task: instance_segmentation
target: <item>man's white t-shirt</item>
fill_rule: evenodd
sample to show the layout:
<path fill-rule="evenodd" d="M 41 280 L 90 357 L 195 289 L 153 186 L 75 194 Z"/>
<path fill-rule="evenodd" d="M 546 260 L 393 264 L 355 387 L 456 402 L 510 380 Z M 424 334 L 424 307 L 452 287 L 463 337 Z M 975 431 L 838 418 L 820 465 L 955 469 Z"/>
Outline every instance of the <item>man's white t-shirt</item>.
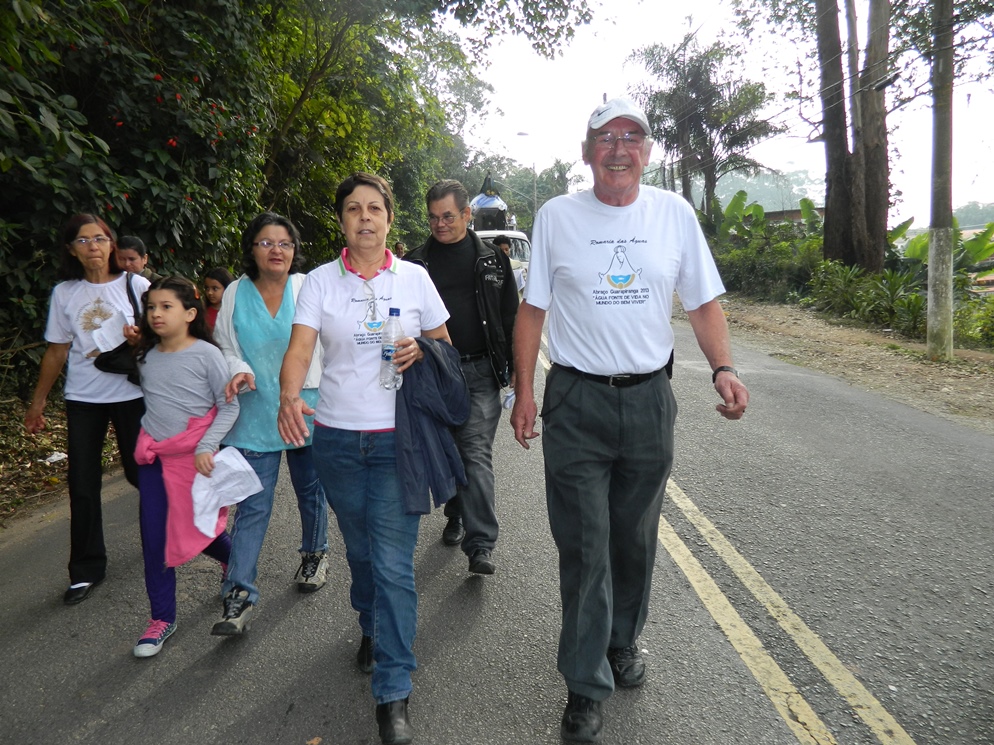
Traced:
<path fill-rule="evenodd" d="M 537 215 L 525 300 L 531 305 L 549 312 L 549 349 L 551 361 L 592 374 L 606 375 L 653 372 L 666 365 L 675 341 L 670 323 L 673 292 L 677 293 L 685 309 L 692 311 L 725 291 L 692 207 L 677 194 L 642 184 L 636 202 L 624 207 L 608 206 L 599 201 L 591 190 L 558 197 L 545 204 Z"/>
<path fill-rule="evenodd" d="M 324 350 L 323 365 L 315 421 L 322 425 L 341 429 L 369 431 L 394 429 L 396 392 L 379 386 L 381 331 L 391 307 L 400 308 L 402 325 L 406 335 L 416 337 L 424 330 L 434 329 L 444 324 L 449 315 L 428 274 L 420 265 L 393 259 L 390 266 L 367 282 L 346 268 L 341 258 L 309 272 L 297 298 L 294 322 L 318 330 Z"/>
<path fill-rule="evenodd" d="M 136 399 L 142 396 L 142 390 L 128 381 L 125 375 L 98 371 L 92 361 L 100 352 L 91 334 L 105 322 L 110 321 L 120 311 L 131 325 L 136 323 L 133 309 L 127 294 L 126 273 L 122 274 L 108 283 L 94 284 L 84 280 L 69 280 L 57 284 L 52 292 L 45 334 L 46 342 L 57 344 L 70 344 L 64 392 L 64 399 L 88 403 L 114 403 Z M 132 274 L 131 279 L 136 300 L 141 308 L 141 298 L 151 284 L 146 278 Z"/>

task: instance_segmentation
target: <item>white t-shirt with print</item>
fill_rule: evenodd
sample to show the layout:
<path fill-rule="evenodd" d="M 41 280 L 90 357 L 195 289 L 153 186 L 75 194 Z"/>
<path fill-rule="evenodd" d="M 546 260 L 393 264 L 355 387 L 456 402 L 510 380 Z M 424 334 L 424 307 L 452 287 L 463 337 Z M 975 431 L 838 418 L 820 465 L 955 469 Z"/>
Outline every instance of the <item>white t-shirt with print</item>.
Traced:
<path fill-rule="evenodd" d="M 382 327 L 392 306 L 400 309 L 402 325 L 406 335 L 417 337 L 424 331 L 444 325 L 449 315 L 427 272 L 418 265 L 398 260 L 367 282 L 346 269 L 342 260 L 338 259 L 309 272 L 297 298 L 294 322 L 317 330 L 324 349 L 323 366 L 315 422 L 340 429 L 370 431 L 394 429 L 396 393 L 379 386 Z"/>
<path fill-rule="evenodd" d="M 675 340 L 670 323 L 673 293 L 677 293 L 685 309 L 692 311 L 725 291 L 692 207 L 677 194 L 642 184 L 636 202 L 623 208 L 604 205 L 590 190 L 558 197 L 545 204 L 536 219 L 525 301 L 549 313 L 549 351 L 552 362 L 600 375 L 653 372 L 667 364 Z"/>
<path fill-rule="evenodd" d="M 126 274 L 122 274 L 108 283 L 94 284 L 84 280 L 69 280 L 57 284 L 52 292 L 45 334 L 46 342 L 58 344 L 71 344 L 68 359 L 64 396 L 68 400 L 90 403 L 113 403 L 141 398 L 141 388 L 130 383 L 125 375 L 98 371 L 92 361 L 100 352 L 91 334 L 119 311 L 123 313 L 129 324 L 135 324 L 134 311 L 127 295 Z M 132 287 L 140 309 L 142 296 L 151 284 L 141 275 L 132 275 Z"/>

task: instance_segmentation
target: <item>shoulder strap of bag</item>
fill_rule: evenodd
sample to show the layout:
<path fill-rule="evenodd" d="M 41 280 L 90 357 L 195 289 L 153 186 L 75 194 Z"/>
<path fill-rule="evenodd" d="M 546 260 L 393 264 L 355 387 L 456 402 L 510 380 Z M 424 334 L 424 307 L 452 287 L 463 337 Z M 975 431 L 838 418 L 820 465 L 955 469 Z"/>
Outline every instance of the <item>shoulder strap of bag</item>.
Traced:
<path fill-rule="evenodd" d="M 127 292 L 134 314 L 135 324 L 139 324 L 141 315 L 133 288 L 132 283 L 132 273 L 127 271 L 126 276 Z"/>

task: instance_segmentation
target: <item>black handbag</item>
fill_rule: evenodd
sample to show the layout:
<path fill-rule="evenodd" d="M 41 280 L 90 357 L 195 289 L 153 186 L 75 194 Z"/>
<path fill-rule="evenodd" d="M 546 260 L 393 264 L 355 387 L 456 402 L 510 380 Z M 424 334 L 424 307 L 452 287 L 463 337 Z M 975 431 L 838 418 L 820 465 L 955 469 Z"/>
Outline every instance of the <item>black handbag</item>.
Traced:
<path fill-rule="evenodd" d="M 140 378 L 136 359 L 132 345 L 126 341 L 112 350 L 100 353 L 94 360 L 94 366 L 99 370 L 105 372 L 126 375 L 128 380 L 135 385 L 140 385 Z M 140 320 L 141 315 L 132 285 L 132 273 L 128 272 L 126 280 L 128 297 L 132 306 L 136 323 Z"/>

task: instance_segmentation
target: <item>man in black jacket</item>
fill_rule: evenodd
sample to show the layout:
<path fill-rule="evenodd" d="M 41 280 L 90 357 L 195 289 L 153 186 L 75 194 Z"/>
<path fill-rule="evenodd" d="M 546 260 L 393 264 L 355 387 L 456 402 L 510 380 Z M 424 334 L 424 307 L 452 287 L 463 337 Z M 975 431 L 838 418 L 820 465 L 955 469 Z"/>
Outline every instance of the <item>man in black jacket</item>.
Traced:
<path fill-rule="evenodd" d="M 493 443 L 501 412 L 500 387 L 513 384 L 512 335 L 518 304 L 518 295 L 508 257 L 489 243 L 485 243 L 468 227 L 472 216 L 467 191 L 459 181 L 445 180 L 432 185 L 426 196 L 429 225 L 432 235 L 425 244 L 407 253 L 405 260 L 421 264 L 429 273 L 450 314 L 447 326 L 453 345 L 459 353 L 463 371 L 470 389 L 471 403 L 469 420 L 454 432 L 469 484 L 447 502 L 444 509 L 448 522 L 442 536 L 446 545 L 461 545 L 469 560 L 469 572 L 491 575 L 495 570 L 492 554 L 498 535 L 492 455 Z"/>

